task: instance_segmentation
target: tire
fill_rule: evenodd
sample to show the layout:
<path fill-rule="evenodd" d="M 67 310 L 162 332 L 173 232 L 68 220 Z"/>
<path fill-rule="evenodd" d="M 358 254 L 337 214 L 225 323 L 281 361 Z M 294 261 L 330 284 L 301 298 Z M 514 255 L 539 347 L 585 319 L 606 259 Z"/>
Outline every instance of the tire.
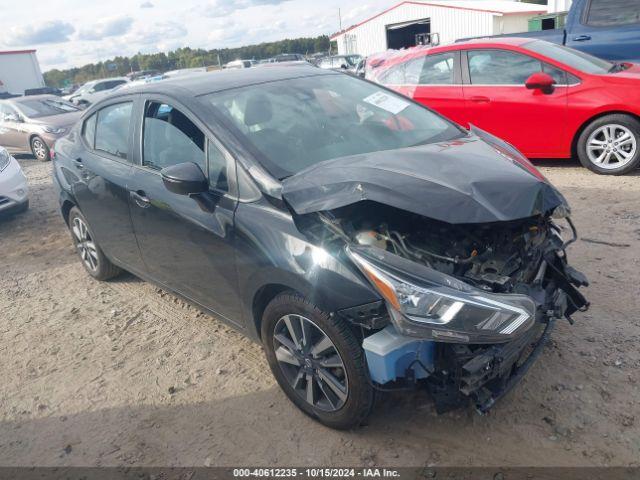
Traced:
<path fill-rule="evenodd" d="M 108 260 L 99 246 L 93 239 L 94 237 L 87 221 L 80 211 L 74 206 L 69 213 L 69 227 L 73 242 L 82 264 L 86 271 L 94 278 L 101 281 L 110 279 L 115 277 L 121 273 L 121 269 L 113 264 Z"/>
<path fill-rule="evenodd" d="M 30 142 L 31 150 L 34 157 L 41 162 L 45 162 L 50 160 L 50 150 L 46 143 L 43 139 L 38 136 L 34 136 Z"/>
<path fill-rule="evenodd" d="M 579 159 L 582 165 L 596 173 L 608 175 L 621 175 L 631 172 L 640 166 L 640 121 L 628 115 L 620 114 L 610 114 L 597 119 L 590 123 L 581 134 L 577 143 L 577 151 Z M 620 143 L 616 140 L 625 138 L 624 142 Z"/>
<path fill-rule="evenodd" d="M 369 415 L 374 403 L 374 390 L 371 383 L 363 349 L 347 324 L 323 311 L 302 296 L 293 292 L 285 292 L 274 298 L 265 310 L 262 321 L 262 337 L 267 359 L 273 374 L 282 389 L 292 402 L 302 411 L 326 426 L 337 429 L 346 429 L 358 427 Z M 293 356 L 280 340 L 286 340 L 291 347 L 295 347 L 289 324 L 297 331 L 300 348 Z M 307 401 L 311 377 L 311 402 Z M 302 334 L 304 323 L 307 335 Z"/>

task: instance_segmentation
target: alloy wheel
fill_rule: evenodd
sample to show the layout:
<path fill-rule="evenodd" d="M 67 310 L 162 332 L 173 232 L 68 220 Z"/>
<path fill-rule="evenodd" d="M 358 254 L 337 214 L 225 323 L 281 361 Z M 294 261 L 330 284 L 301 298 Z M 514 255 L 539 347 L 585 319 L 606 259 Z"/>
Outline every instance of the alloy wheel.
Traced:
<path fill-rule="evenodd" d="M 74 236 L 75 244 L 78 252 L 85 266 L 91 271 L 96 271 L 98 267 L 98 255 L 97 250 L 86 225 L 80 217 L 74 217 L 73 222 L 72 231 Z"/>
<path fill-rule="evenodd" d="M 44 144 L 40 139 L 37 138 L 33 140 L 32 144 L 33 148 L 33 152 L 37 158 L 41 160 L 46 158 L 46 154 L 47 154 L 46 148 Z"/>
<path fill-rule="evenodd" d="M 347 400 L 348 394 L 348 380 L 343 361 L 335 345 L 324 331 L 309 319 L 298 314 L 289 314 L 280 318 L 276 324 L 274 331 L 273 340 L 275 355 L 280 368 L 293 390 L 304 400 L 317 409 L 329 412 L 339 410 Z"/>
<path fill-rule="evenodd" d="M 587 154 L 590 161 L 595 165 L 604 169 L 616 169 L 622 167 L 634 159 L 637 149 L 637 140 L 632 131 L 623 125 L 615 124 L 609 124 L 600 127 L 591 133 L 587 141 Z"/>

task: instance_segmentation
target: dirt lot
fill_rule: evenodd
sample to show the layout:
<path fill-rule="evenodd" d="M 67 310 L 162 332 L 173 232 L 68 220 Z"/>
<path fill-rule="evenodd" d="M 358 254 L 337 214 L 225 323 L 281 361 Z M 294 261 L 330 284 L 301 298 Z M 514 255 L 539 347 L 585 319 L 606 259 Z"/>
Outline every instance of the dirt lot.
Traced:
<path fill-rule="evenodd" d="M 617 178 L 596 176 L 571 163 L 541 163 L 543 172 L 568 196 L 581 238 L 569 251 L 574 266 L 584 271 L 593 283 L 587 292 L 593 305 L 589 313 L 576 315 L 576 325 L 560 322 L 545 353 L 517 389 L 484 418 L 470 409 L 437 417 L 426 394 L 383 396 L 368 424 L 354 432 L 334 432 L 310 420 L 290 404 L 271 377 L 261 349 L 215 319 L 206 316 L 159 289 L 128 275 L 104 284 L 89 279 L 77 260 L 67 231 L 58 213 L 50 178 L 50 166 L 26 157 L 20 159 L 31 185 L 31 208 L 26 214 L 0 222 L 0 364 L 3 372 L 0 393 L 0 465 L 273 465 L 406 466 L 483 465 L 640 465 L 640 200 L 640 175 Z"/>

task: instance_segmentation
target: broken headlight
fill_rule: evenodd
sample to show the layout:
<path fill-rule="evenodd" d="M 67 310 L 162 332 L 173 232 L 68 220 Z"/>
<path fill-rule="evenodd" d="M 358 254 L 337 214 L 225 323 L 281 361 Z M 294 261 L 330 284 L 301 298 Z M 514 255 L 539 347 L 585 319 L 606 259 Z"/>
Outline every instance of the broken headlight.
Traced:
<path fill-rule="evenodd" d="M 530 297 L 517 294 L 498 294 L 488 293 L 468 287 L 464 291 L 453 287 L 460 283 L 444 274 L 438 275 L 443 279 L 442 284 L 436 284 L 433 277 L 422 283 L 403 275 L 392 267 L 388 269 L 371 259 L 352 250 L 348 250 L 349 256 L 386 301 L 394 324 L 403 334 L 431 338 L 437 341 L 463 343 L 500 343 L 509 341 L 530 328 L 535 320 L 536 305 Z"/>

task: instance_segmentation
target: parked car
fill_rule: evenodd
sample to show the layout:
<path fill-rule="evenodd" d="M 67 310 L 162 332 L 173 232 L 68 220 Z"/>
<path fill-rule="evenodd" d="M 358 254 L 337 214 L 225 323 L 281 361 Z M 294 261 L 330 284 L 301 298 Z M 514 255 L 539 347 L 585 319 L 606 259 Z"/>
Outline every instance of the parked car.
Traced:
<path fill-rule="evenodd" d="M 141 80 L 146 78 L 158 76 L 162 74 L 159 70 L 144 70 L 140 71 L 131 72 L 125 76 L 131 81 Z"/>
<path fill-rule="evenodd" d="M 512 34 L 509 36 L 515 36 L 541 39 L 574 48 L 583 52 L 614 62 L 627 62 L 640 63 L 640 7 L 637 0 L 573 0 L 572 4 L 567 16 L 564 28 Z"/>
<path fill-rule="evenodd" d="M 242 60 L 238 59 L 240 60 L 236 60 L 229 62 L 223 66 L 223 69 L 241 69 L 248 68 L 252 67 L 253 64 L 251 60 Z"/>
<path fill-rule="evenodd" d="M 81 114 L 81 109 L 57 96 L 49 95 L 18 97 L 0 101 L 0 145 L 15 153 L 31 153 L 40 161 L 49 161 L 50 149 L 55 141 L 68 133 L 72 126 L 79 118 Z"/>
<path fill-rule="evenodd" d="M 583 275 L 568 266 L 565 248 L 573 239 L 562 240 L 557 222 L 568 219 L 569 207 L 560 193 L 515 149 L 481 130 L 466 131 L 438 114 L 383 87 L 349 76 L 308 66 L 233 71 L 167 80 L 115 94 L 88 109 L 72 133 L 57 142 L 53 173 L 62 213 L 85 270 L 98 281 L 113 278 L 123 269 L 170 290 L 261 343 L 274 376 L 291 401 L 304 412 L 334 428 L 357 426 L 371 411 L 375 390 L 405 389 L 417 384 L 430 390 L 440 411 L 473 402 L 483 412 L 508 391 L 540 354 L 556 318 L 568 317 L 588 304 L 576 287 L 587 283 Z"/>
<path fill-rule="evenodd" d="M 27 210 L 29 206 L 27 180 L 18 162 L 9 153 L 6 149 L 0 147 L 0 216 L 8 215 L 22 212 Z"/>
<path fill-rule="evenodd" d="M 79 89 L 81 85 L 76 84 L 72 84 L 62 89 L 62 95 L 65 96 L 69 96 Z"/>
<path fill-rule="evenodd" d="M 101 80 L 94 80 L 86 83 L 72 94 L 64 97 L 63 98 L 77 105 L 87 106 L 109 95 L 113 89 L 130 81 L 125 77 L 115 77 Z"/>
<path fill-rule="evenodd" d="M 432 108 L 464 126 L 472 124 L 488 131 L 512 144 L 530 158 L 570 158 L 576 154 L 584 166 L 600 174 L 625 174 L 640 166 L 640 66 L 628 63 L 614 64 L 578 51 L 544 41 L 519 38 L 479 40 L 432 48 L 423 48 L 368 58 L 369 67 L 367 77 L 390 87 Z"/>
<path fill-rule="evenodd" d="M 208 72 L 207 67 L 195 67 L 193 68 L 178 69 L 174 70 L 165 72 L 162 76 L 166 78 L 172 77 L 171 78 L 180 76 L 196 74 L 200 73 L 204 73 Z"/>
<path fill-rule="evenodd" d="M 332 56 L 320 59 L 318 63 L 318 67 L 324 69 L 339 69 L 344 70 L 351 71 L 355 72 L 359 63 L 362 59 L 362 55 L 340 55 L 336 56 Z"/>
<path fill-rule="evenodd" d="M 273 61 L 277 63 L 285 62 L 306 61 L 306 59 L 303 54 L 293 53 L 282 53 L 284 54 L 279 54 L 274 57 L 273 56 Z"/>
<path fill-rule="evenodd" d="M 26 89 L 24 92 L 24 96 L 43 95 L 50 95 L 61 96 L 63 92 L 59 89 L 54 87 L 41 87 L 37 88 Z"/>

